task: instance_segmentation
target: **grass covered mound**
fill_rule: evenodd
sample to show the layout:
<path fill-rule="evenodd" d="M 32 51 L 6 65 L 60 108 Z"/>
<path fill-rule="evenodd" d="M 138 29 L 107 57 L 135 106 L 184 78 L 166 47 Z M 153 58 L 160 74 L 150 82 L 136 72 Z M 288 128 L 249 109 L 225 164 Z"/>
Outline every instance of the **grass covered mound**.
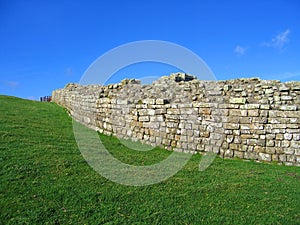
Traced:
<path fill-rule="evenodd" d="M 194 155 L 185 168 L 172 177 L 165 181 L 155 185 L 138 187 L 120 185 L 112 182 L 98 174 L 86 163 L 77 146 L 74 138 L 71 119 L 67 114 L 64 109 L 53 103 L 37 102 L 4 96 L 0 96 L 0 224 L 158 224 L 300 224 L 300 168 L 234 160 L 226 160 L 217 158 L 209 168 L 202 172 L 198 170 L 201 155 Z M 171 153 L 157 148 L 151 151 L 142 152 L 131 150 L 122 145 L 117 138 L 100 135 L 102 141 L 112 154 L 122 161 L 137 165 L 144 165 L 154 163 L 166 157 Z"/>

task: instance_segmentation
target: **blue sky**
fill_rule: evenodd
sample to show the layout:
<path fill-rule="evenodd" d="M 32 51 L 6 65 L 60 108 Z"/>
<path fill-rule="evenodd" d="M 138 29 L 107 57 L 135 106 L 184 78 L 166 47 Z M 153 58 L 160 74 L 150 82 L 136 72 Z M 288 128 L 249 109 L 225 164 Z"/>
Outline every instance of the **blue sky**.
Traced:
<path fill-rule="evenodd" d="M 298 0 L 272 1 L 240 1 L 188 0 L 184 1 L 174 0 L 170 1 L 156 0 L 125 0 L 72 1 L 2 0 L 0 4 L 0 94 L 10 95 L 37 100 L 40 96 L 51 95 L 52 90 L 63 87 L 67 82 L 78 82 L 91 63 L 107 51 L 120 45 L 139 40 L 160 40 L 173 42 L 189 49 L 201 57 L 214 73 L 217 79 L 229 79 L 243 77 L 260 77 L 264 79 L 279 79 L 283 81 L 300 80 L 300 4 Z M 133 77 L 157 76 L 175 72 L 176 68 L 149 63 L 145 66 L 135 65 L 124 69 L 114 76 L 111 82 L 117 82 L 126 76 Z"/>

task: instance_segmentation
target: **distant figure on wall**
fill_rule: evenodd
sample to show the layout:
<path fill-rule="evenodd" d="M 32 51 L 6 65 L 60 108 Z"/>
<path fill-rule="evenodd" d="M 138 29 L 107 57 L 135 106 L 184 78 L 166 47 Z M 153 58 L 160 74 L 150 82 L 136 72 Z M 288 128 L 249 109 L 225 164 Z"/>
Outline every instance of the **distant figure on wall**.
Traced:
<path fill-rule="evenodd" d="M 52 96 L 42 96 L 44 97 L 40 97 L 40 101 L 43 102 L 50 102 L 52 98 Z"/>

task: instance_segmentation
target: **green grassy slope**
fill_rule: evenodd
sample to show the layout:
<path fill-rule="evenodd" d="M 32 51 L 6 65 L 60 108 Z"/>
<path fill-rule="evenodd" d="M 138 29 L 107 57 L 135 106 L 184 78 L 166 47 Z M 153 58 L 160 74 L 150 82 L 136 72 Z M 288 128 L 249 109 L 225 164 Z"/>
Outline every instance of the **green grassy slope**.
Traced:
<path fill-rule="evenodd" d="M 201 156 L 195 154 L 185 168 L 173 177 L 161 183 L 155 185 L 140 187 L 123 186 L 112 182 L 102 177 L 88 166 L 77 147 L 72 130 L 72 122 L 65 110 L 53 103 L 35 102 L 0 95 L 0 224 L 157 224 L 300 224 L 300 168 L 281 166 L 236 160 L 226 160 L 217 158 L 209 168 L 203 172 L 198 172 L 198 166 Z M 127 149 L 115 138 L 100 135 L 101 139 L 113 154 L 120 159 L 137 165 L 148 164 L 167 156 L 169 152 L 157 148 L 148 152 L 139 152 Z"/>

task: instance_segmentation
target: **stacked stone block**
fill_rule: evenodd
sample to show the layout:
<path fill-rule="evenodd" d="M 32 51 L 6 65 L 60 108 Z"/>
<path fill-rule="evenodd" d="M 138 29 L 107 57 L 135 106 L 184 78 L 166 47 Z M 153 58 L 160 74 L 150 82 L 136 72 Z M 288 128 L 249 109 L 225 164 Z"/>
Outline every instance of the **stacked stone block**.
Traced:
<path fill-rule="evenodd" d="M 267 81 L 256 78 L 230 80 L 224 81 L 201 81 L 192 76 L 181 73 L 175 73 L 161 78 L 150 85 L 141 85 L 139 81 L 127 79 L 118 84 L 104 86 L 96 85 L 83 86 L 76 84 L 69 84 L 65 88 L 53 91 L 53 101 L 65 107 L 76 120 L 106 135 L 114 135 L 120 138 L 141 141 L 150 145 L 163 147 L 170 150 L 186 152 L 212 151 L 223 157 L 234 157 L 264 161 L 274 161 L 290 165 L 300 165 L 300 82 L 293 82 Z"/>

